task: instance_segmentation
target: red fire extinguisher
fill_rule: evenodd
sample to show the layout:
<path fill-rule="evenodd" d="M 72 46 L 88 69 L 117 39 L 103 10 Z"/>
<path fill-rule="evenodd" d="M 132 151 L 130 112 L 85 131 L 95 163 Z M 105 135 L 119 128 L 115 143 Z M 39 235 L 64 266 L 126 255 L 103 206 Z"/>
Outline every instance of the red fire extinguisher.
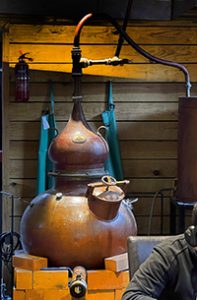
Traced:
<path fill-rule="evenodd" d="M 25 53 L 21 55 L 20 55 L 18 59 L 18 63 L 16 63 L 15 68 L 15 78 L 16 82 L 15 97 L 15 101 L 18 102 L 27 102 L 29 98 L 29 67 L 26 61 L 24 60 L 27 60 L 32 61 L 33 59 L 26 56 L 26 55 L 30 53 Z"/>

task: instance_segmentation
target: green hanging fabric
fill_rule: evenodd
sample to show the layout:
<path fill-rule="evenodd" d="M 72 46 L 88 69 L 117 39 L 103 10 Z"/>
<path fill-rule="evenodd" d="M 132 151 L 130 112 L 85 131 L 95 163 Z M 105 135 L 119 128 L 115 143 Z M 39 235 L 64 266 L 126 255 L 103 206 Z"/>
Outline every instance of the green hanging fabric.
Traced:
<path fill-rule="evenodd" d="M 112 84 L 111 80 L 108 84 L 108 97 L 107 110 L 105 110 L 102 114 L 102 116 L 103 122 L 107 129 L 106 133 L 106 137 L 105 137 L 108 143 L 109 147 L 109 158 L 106 160 L 105 165 L 105 170 L 108 171 L 109 175 L 113 176 L 116 180 L 121 180 L 124 178 L 122 165 L 121 160 L 120 149 L 119 145 L 117 128 L 115 112 L 115 106 L 113 102 L 112 88 Z"/>
<path fill-rule="evenodd" d="M 48 130 L 48 137 L 49 135 L 48 143 L 48 147 L 53 139 L 56 136 L 57 132 L 56 125 L 54 111 L 54 107 L 55 101 L 53 87 L 51 83 L 50 88 L 50 94 L 51 110 L 49 115 L 49 119 L 48 120 L 50 128 Z M 53 171 L 53 163 L 49 160 L 48 155 L 48 149 L 47 147 L 47 157 L 46 172 L 47 176 L 46 189 L 48 189 L 52 188 L 54 181 L 54 177 L 48 175 L 48 171 L 49 172 Z"/>
<path fill-rule="evenodd" d="M 46 189 L 46 172 L 47 156 L 48 136 L 48 131 L 49 125 L 48 121 L 49 117 L 49 113 L 45 112 L 41 117 L 40 132 L 39 148 L 38 155 L 38 161 L 37 180 L 37 194 L 44 192 Z"/>
<path fill-rule="evenodd" d="M 57 131 L 56 128 L 54 112 L 54 96 L 52 84 L 50 83 L 49 91 L 50 93 L 50 102 L 51 106 L 50 111 L 47 111 L 43 113 L 41 117 L 40 132 L 39 150 L 38 153 L 38 161 L 37 182 L 37 194 L 41 193 L 50 188 L 53 186 L 53 178 L 50 176 L 48 176 L 48 172 L 53 170 L 53 165 L 51 161 L 49 160 L 48 155 L 48 148 L 50 143 L 55 136 Z"/>

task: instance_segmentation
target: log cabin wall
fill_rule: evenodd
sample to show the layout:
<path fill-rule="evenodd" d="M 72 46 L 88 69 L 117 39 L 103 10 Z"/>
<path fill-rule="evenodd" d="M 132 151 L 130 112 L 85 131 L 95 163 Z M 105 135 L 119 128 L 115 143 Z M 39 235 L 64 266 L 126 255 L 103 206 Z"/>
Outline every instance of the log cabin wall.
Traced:
<path fill-rule="evenodd" d="M 107 66 L 92 66 L 83 70 L 82 91 L 84 96 L 83 105 L 87 120 L 95 127 L 101 126 L 101 113 L 106 107 L 106 89 L 108 80 L 112 80 L 118 130 L 125 177 L 130 180 L 128 191 L 133 197 L 137 196 L 139 201 L 134 204 L 134 211 L 138 225 L 138 234 L 147 234 L 150 209 L 155 193 L 163 189 L 172 187 L 176 178 L 177 160 L 177 120 L 178 97 L 185 95 L 184 75 L 176 69 L 151 63 L 137 53 L 125 43 L 121 51 L 121 57 L 134 60 L 132 65 L 115 67 Z M 3 133 L 4 167 L 3 182 L 4 190 L 13 193 L 15 197 L 15 228 L 17 232 L 22 213 L 29 202 L 36 194 L 37 165 L 40 118 L 43 111 L 49 108 L 49 82 L 52 81 L 55 95 L 55 113 L 58 129 L 62 129 L 69 117 L 72 106 L 71 52 L 74 34 L 75 26 L 71 25 L 44 24 L 40 25 L 28 24 L 6 24 L 4 28 L 3 49 L 3 119 L 4 128 Z M 181 19 L 172 21 L 148 21 L 130 22 L 127 32 L 137 43 L 152 54 L 161 58 L 183 63 L 190 72 L 192 84 L 192 95 L 197 95 L 197 24 L 195 19 Z M 84 25 L 81 36 L 81 42 L 82 56 L 91 59 L 102 59 L 114 56 L 118 38 L 117 31 L 109 25 Z M 13 67 L 17 60 L 20 51 L 29 52 L 34 61 L 29 64 L 30 70 L 30 98 L 28 103 L 16 103 L 14 99 L 15 87 L 15 78 Z M 151 234 L 160 234 L 161 214 L 160 200 L 157 199 L 154 207 Z M 165 193 L 164 202 L 163 233 L 169 234 L 170 212 L 170 204 L 169 197 Z M 5 197 L 3 219 L 5 231 L 9 229 L 11 211 L 9 198 Z"/>

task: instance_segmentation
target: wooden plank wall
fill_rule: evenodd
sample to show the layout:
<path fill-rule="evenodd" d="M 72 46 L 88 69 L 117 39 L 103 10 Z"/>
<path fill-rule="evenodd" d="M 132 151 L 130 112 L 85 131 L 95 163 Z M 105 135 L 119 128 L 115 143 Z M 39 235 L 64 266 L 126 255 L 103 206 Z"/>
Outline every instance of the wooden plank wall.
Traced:
<path fill-rule="evenodd" d="M 178 97 L 185 95 L 184 75 L 176 69 L 151 63 L 138 54 L 129 46 L 125 44 L 120 55 L 133 60 L 133 65 L 117 67 L 103 66 L 93 66 L 84 70 L 82 89 L 84 97 L 83 106 L 87 120 L 94 126 L 98 127 L 101 123 L 101 114 L 106 106 L 106 90 L 107 82 L 110 78 L 113 83 L 113 91 L 125 177 L 131 180 L 128 191 L 133 197 L 138 196 L 139 200 L 134 206 L 134 211 L 138 225 L 138 234 L 147 234 L 147 228 L 150 210 L 154 194 L 160 190 L 172 187 L 176 178 L 177 160 L 177 121 Z M 15 226 L 17 231 L 21 215 L 27 204 L 36 194 L 36 184 L 37 160 L 40 121 L 41 112 L 49 107 L 49 81 L 53 82 L 55 97 L 55 114 L 59 131 L 64 127 L 72 108 L 71 52 L 75 27 L 71 25 L 55 25 L 9 24 L 4 33 L 4 163 L 4 189 L 12 192 L 15 196 Z M 197 89 L 197 23 L 189 19 L 164 22 L 133 22 L 129 24 L 128 34 L 145 49 L 158 57 L 183 63 L 189 70 L 192 82 L 192 95 L 196 95 Z M 81 36 L 81 42 L 82 56 L 91 59 L 103 59 L 114 55 L 118 38 L 117 32 L 110 25 L 86 25 L 83 30 Z M 15 78 L 13 68 L 19 54 L 19 50 L 30 53 L 33 61 L 30 65 L 30 98 L 28 103 L 18 103 L 14 101 Z M 154 206 L 151 234 L 160 234 L 161 212 L 159 198 Z M 164 204 L 163 233 L 169 234 L 169 198 L 165 195 Z M 10 201 L 6 200 L 4 210 L 4 227 L 8 229 L 10 222 Z"/>

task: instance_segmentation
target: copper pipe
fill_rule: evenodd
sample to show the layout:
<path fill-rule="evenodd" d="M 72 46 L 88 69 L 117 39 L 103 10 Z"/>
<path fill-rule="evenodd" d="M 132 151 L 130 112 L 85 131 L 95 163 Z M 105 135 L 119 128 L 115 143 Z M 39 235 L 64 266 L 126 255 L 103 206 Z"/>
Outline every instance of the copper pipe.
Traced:
<path fill-rule="evenodd" d="M 92 13 L 88 13 L 90 14 L 85 15 L 79 22 L 77 25 L 77 26 L 75 30 L 74 41 L 74 45 L 75 47 L 79 47 L 80 41 L 79 42 L 80 38 L 80 34 L 83 27 L 86 21 L 94 15 Z"/>
<path fill-rule="evenodd" d="M 190 97 L 190 90 L 191 88 L 190 77 L 189 73 L 187 69 L 184 65 L 171 61 L 165 60 L 154 56 L 146 51 L 137 44 L 121 27 L 112 17 L 106 14 L 94 15 L 90 13 L 81 19 L 81 20 L 78 24 L 75 33 L 74 41 L 74 45 L 75 47 L 79 47 L 80 37 L 80 35 L 82 28 L 87 20 L 92 17 L 100 18 L 102 17 L 108 20 L 117 30 L 120 33 L 130 46 L 143 56 L 153 62 L 177 68 L 183 72 L 185 78 L 186 84 L 186 97 Z"/>

